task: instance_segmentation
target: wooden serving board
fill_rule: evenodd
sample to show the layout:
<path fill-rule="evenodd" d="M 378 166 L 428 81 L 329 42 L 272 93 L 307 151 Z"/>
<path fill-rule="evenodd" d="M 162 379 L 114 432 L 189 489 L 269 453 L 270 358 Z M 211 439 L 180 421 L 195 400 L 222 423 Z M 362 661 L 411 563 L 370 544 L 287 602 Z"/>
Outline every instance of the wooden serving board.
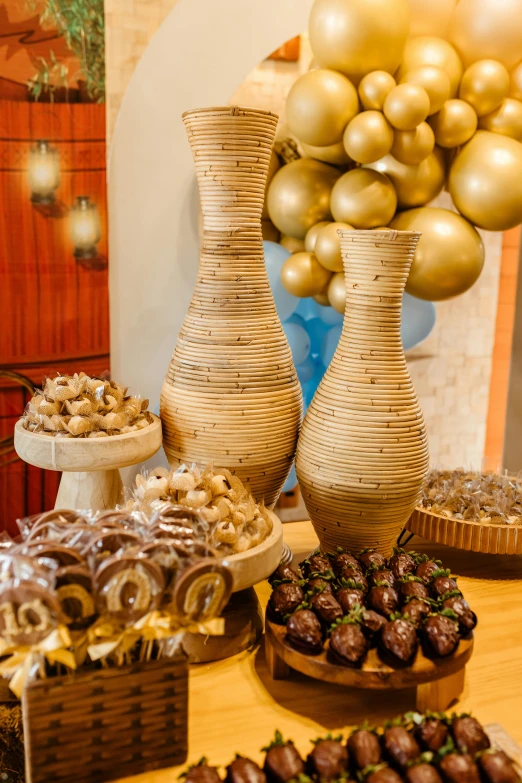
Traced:
<path fill-rule="evenodd" d="M 347 667 L 331 662 L 327 642 L 324 651 L 318 655 L 306 655 L 294 649 L 286 640 L 286 627 L 274 623 L 267 619 L 265 628 L 267 664 L 273 679 L 287 679 L 291 668 L 315 679 L 349 687 L 376 690 L 416 688 L 416 706 L 418 710 L 445 710 L 463 691 L 466 665 L 473 652 L 473 635 L 467 639 L 461 639 L 456 652 L 446 658 L 435 660 L 427 658 L 420 649 L 412 666 L 394 668 L 381 660 L 375 648 L 370 649 L 362 667 Z"/>
<path fill-rule="evenodd" d="M 487 554 L 512 555 L 522 555 L 522 525 L 492 524 L 468 520 L 460 520 L 438 514 L 427 510 L 422 507 L 416 507 L 406 524 L 406 529 L 413 533 L 431 541 L 459 549 Z"/>

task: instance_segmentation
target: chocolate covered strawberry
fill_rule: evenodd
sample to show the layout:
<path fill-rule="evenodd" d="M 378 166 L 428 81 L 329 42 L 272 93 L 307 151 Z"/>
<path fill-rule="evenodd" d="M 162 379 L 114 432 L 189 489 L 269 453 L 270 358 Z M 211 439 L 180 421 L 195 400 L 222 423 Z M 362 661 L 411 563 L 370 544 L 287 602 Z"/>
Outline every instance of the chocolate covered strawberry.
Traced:
<path fill-rule="evenodd" d="M 383 627 L 387 622 L 387 618 L 373 610 L 367 609 L 362 609 L 359 621 L 362 630 L 368 638 L 372 639 L 377 636 Z"/>
<path fill-rule="evenodd" d="M 306 577 L 308 578 L 315 575 L 326 575 L 330 577 L 334 575 L 332 569 L 329 558 L 321 553 L 312 555 L 300 564 L 301 570 Z"/>
<path fill-rule="evenodd" d="M 362 607 L 364 604 L 364 592 L 361 590 L 354 587 L 342 587 L 337 591 L 336 596 L 337 600 L 341 606 L 344 614 L 347 614 L 354 609 L 358 607 Z"/>
<path fill-rule="evenodd" d="M 415 763 L 407 767 L 404 777 L 407 783 L 442 783 L 442 780 L 436 768 L 429 763 L 419 761 L 419 763 Z"/>
<path fill-rule="evenodd" d="M 335 661 L 343 665 L 357 665 L 361 663 L 366 656 L 368 648 L 368 643 L 366 638 L 359 625 L 348 618 L 344 618 L 332 627 L 330 637 L 329 648 Z"/>
<path fill-rule="evenodd" d="M 401 580 L 398 585 L 399 598 L 402 605 L 409 598 L 415 598 L 424 599 L 429 598 L 429 590 L 419 577 L 409 574 Z"/>
<path fill-rule="evenodd" d="M 395 549 L 393 554 L 388 561 L 388 566 L 392 571 L 396 579 L 399 580 L 403 579 L 406 575 L 415 572 L 415 562 L 412 556 L 408 553 L 401 549 Z"/>
<path fill-rule="evenodd" d="M 437 657 L 445 657 L 450 655 L 457 649 L 460 638 L 455 615 L 448 616 L 449 610 L 443 610 L 442 613 L 434 614 L 430 614 L 425 621 L 423 629 L 423 637 L 428 651 Z"/>
<path fill-rule="evenodd" d="M 392 619 L 382 627 L 380 637 L 380 646 L 382 651 L 390 655 L 396 660 L 404 664 L 411 663 L 415 657 L 418 647 L 418 641 L 415 627 L 408 621 L 400 617 L 396 617 L 392 614 Z"/>
<path fill-rule="evenodd" d="M 367 575 L 368 580 L 371 587 L 381 584 L 386 584 L 391 587 L 395 587 L 397 581 L 392 571 L 386 568 L 377 567 L 377 568 L 368 570 Z"/>
<path fill-rule="evenodd" d="M 331 564 L 335 574 L 339 577 L 344 569 L 350 567 L 361 573 L 362 571 L 361 567 L 356 557 L 346 552 L 340 552 L 330 557 Z"/>
<path fill-rule="evenodd" d="M 348 752 L 346 747 L 342 743 L 342 737 L 334 738 L 328 736 L 325 738 L 314 741 L 314 748 L 308 756 L 306 765 L 308 774 L 312 776 L 317 776 L 322 783 L 339 780 L 346 776 L 348 765 Z"/>
<path fill-rule="evenodd" d="M 328 627 L 337 620 L 343 617 L 343 609 L 333 594 L 329 592 L 323 592 L 309 596 L 309 601 L 310 607 L 325 627 Z"/>
<path fill-rule="evenodd" d="M 450 577 L 450 569 L 439 569 L 435 571 L 429 586 L 430 593 L 433 598 L 439 598 L 445 594 L 450 592 L 457 591 L 458 589 L 456 580 Z"/>
<path fill-rule="evenodd" d="M 357 559 L 361 565 L 364 570 L 368 570 L 371 566 L 376 565 L 384 567 L 386 562 L 384 556 L 373 548 L 367 548 L 360 551 L 357 555 Z"/>
<path fill-rule="evenodd" d="M 312 577 L 305 585 L 304 589 L 305 589 L 307 593 L 313 593 L 328 592 L 332 594 L 333 590 L 331 581 L 326 580 L 322 577 Z"/>
<path fill-rule="evenodd" d="M 321 652 L 323 648 L 323 634 L 321 624 L 314 612 L 308 609 L 301 609 L 293 613 L 286 624 L 286 637 L 288 641 L 293 647 L 306 654 L 317 654 Z"/>
<path fill-rule="evenodd" d="M 348 586 L 353 583 L 356 583 L 359 589 L 361 589 L 366 593 L 368 589 L 368 579 L 363 575 L 362 571 L 358 570 L 352 566 L 348 565 L 343 568 L 338 577 L 339 584 L 342 586 Z"/>
<path fill-rule="evenodd" d="M 391 726 L 385 730 L 383 740 L 385 754 L 392 765 L 402 770 L 405 770 L 409 762 L 415 759 L 420 753 L 420 748 L 412 735 L 402 726 Z"/>
<path fill-rule="evenodd" d="M 440 719 L 436 717 L 430 716 L 424 719 L 422 723 L 415 728 L 414 735 L 421 748 L 426 751 L 437 752 L 448 742 L 449 732 L 447 725 Z"/>
<path fill-rule="evenodd" d="M 271 595 L 268 603 L 268 607 L 271 618 L 280 623 L 285 622 L 286 617 L 297 609 L 300 604 L 304 602 L 305 596 L 303 589 L 298 584 L 292 583 L 284 583 L 275 587 Z"/>
<path fill-rule="evenodd" d="M 520 783 L 521 779 L 512 761 L 502 750 L 494 749 L 489 749 L 479 755 L 478 764 L 486 783 Z"/>
<path fill-rule="evenodd" d="M 365 783 L 402 783 L 402 779 L 398 773 L 394 769 L 383 763 L 378 765 L 375 769 L 367 772 L 365 779 Z"/>
<path fill-rule="evenodd" d="M 288 565 L 279 565 L 278 567 L 269 578 L 269 583 L 274 587 L 283 582 L 299 582 L 302 578 L 302 576 L 298 570 L 292 568 Z"/>
<path fill-rule="evenodd" d="M 403 618 L 407 619 L 418 629 L 422 627 L 424 620 L 432 610 L 432 605 L 423 599 L 412 597 L 405 602 L 402 609 Z"/>
<path fill-rule="evenodd" d="M 490 748 L 490 742 L 488 737 L 481 725 L 476 719 L 471 716 L 462 715 L 464 716 L 454 718 L 451 725 L 451 731 L 456 747 L 463 752 L 468 753 L 473 756 L 480 751 Z"/>
<path fill-rule="evenodd" d="M 378 585 L 371 588 L 368 595 L 367 606 L 385 617 L 389 618 L 392 613 L 396 612 L 399 606 L 399 601 L 398 594 L 395 589 L 386 585 Z"/>
<path fill-rule="evenodd" d="M 425 554 L 422 559 L 418 563 L 415 570 L 415 575 L 422 579 L 426 584 L 431 582 L 434 573 L 442 567 L 442 564 L 440 560 L 429 559 Z"/>
<path fill-rule="evenodd" d="M 468 635 L 475 627 L 477 623 L 477 616 L 471 609 L 469 605 L 462 595 L 459 592 L 459 594 L 446 598 L 442 603 L 443 608 L 452 610 L 456 615 L 458 619 L 459 631 L 464 636 Z"/>
<path fill-rule="evenodd" d="M 227 767 L 227 771 L 225 783 L 266 783 L 266 776 L 257 763 L 249 759 L 238 755 L 234 761 Z"/>
<path fill-rule="evenodd" d="M 205 757 L 202 757 L 198 763 L 190 767 L 182 776 L 183 780 L 187 783 L 221 783 L 221 779 L 218 773 L 217 768 L 209 766 Z"/>
<path fill-rule="evenodd" d="M 477 766 L 469 754 L 461 754 L 456 752 L 452 752 L 444 756 L 440 762 L 439 768 L 443 778 L 446 783 L 481 783 L 479 771 Z"/>
<path fill-rule="evenodd" d="M 292 741 L 284 741 L 280 732 L 276 731 L 274 741 L 265 749 L 266 755 L 263 769 L 265 773 L 268 783 L 287 783 L 305 772 L 305 765 Z"/>
<path fill-rule="evenodd" d="M 347 744 L 351 762 L 356 770 L 362 770 L 369 766 L 373 766 L 378 765 L 382 757 L 382 752 L 378 737 L 371 729 L 362 728 L 354 731 L 349 738 Z"/>

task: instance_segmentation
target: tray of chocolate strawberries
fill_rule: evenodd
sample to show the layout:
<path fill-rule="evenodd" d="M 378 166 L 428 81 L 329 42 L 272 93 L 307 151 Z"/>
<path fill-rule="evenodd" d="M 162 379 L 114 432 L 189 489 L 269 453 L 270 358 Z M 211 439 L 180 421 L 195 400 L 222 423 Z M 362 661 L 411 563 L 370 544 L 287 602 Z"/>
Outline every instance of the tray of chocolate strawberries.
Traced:
<path fill-rule="evenodd" d="M 272 590 L 267 609 L 266 628 L 269 665 L 274 676 L 287 676 L 278 662 L 317 679 L 358 687 L 379 689 L 411 687 L 450 676 L 463 669 L 472 654 L 473 632 L 477 619 L 458 586 L 457 580 L 442 563 L 423 554 L 396 549 L 388 559 L 375 549 L 366 549 L 355 555 L 340 549 L 333 553 L 317 551 L 296 567 L 281 564 L 270 578 Z"/>
<path fill-rule="evenodd" d="M 262 750 L 264 758 L 261 764 L 238 753 L 223 773 L 203 758 L 182 774 L 185 783 L 291 783 L 356 783 L 474 783 L 521 783 L 521 772 L 517 765 L 500 747 L 492 745 L 484 728 L 477 719 L 470 715 L 412 712 L 399 717 L 378 728 L 364 724 L 354 729 L 348 737 L 328 735 L 311 741 L 314 749 L 304 758 L 292 741 L 284 739 L 280 732 L 276 731 L 274 740 Z"/>

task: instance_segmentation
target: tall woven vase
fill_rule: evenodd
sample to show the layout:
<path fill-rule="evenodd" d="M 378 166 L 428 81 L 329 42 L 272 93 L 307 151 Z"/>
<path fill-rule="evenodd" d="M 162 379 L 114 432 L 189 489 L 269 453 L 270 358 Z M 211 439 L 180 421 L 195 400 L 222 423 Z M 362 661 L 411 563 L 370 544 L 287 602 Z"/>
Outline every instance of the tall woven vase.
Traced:
<path fill-rule="evenodd" d="M 302 414 L 302 397 L 290 350 L 277 314 L 265 267 L 260 223 L 268 168 L 278 116 L 261 110 L 228 106 L 190 111 L 183 115 L 194 157 L 203 214 L 203 241 L 197 282 L 188 313 L 181 329 L 162 390 L 161 407 L 165 451 L 171 465 L 194 462 L 204 465 L 212 461 L 216 467 L 228 468 L 248 484 L 254 497 L 270 506 L 275 503 L 292 465 Z"/>
<path fill-rule="evenodd" d="M 368 546 L 389 552 L 417 502 L 428 467 L 428 443 L 423 417 L 407 367 L 400 337 L 402 295 L 420 233 L 389 231 L 339 231 L 347 291 L 344 325 L 338 347 L 307 412 L 302 428 L 297 451 L 296 468 L 305 504 L 322 546 L 329 550 L 339 545 L 354 552 Z"/>

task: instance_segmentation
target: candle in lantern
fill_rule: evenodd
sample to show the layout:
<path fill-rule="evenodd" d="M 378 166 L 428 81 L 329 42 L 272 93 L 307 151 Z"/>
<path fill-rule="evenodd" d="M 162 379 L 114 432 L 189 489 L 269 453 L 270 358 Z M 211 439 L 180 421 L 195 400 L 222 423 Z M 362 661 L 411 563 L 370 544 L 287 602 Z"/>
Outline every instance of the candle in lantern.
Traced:
<path fill-rule="evenodd" d="M 59 185 L 60 179 L 58 150 L 50 145 L 48 141 L 42 140 L 38 140 L 35 145 L 30 151 L 29 155 L 28 178 L 31 191 L 31 201 L 36 204 L 52 204 L 55 200 L 55 191 Z"/>
<path fill-rule="evenodd" d="M 100 220 L 97 205 L 90 201 L 89 196 L 78 196 L 75 205 L 71 208 L 70 215 L 70 233 L 72 241 L 74 245 L 74 255 L 78 258 L 87 259 L 96 257 L 97 253 L 96 245 L 100 239 L 101 234 L 100 229 Z"/>

